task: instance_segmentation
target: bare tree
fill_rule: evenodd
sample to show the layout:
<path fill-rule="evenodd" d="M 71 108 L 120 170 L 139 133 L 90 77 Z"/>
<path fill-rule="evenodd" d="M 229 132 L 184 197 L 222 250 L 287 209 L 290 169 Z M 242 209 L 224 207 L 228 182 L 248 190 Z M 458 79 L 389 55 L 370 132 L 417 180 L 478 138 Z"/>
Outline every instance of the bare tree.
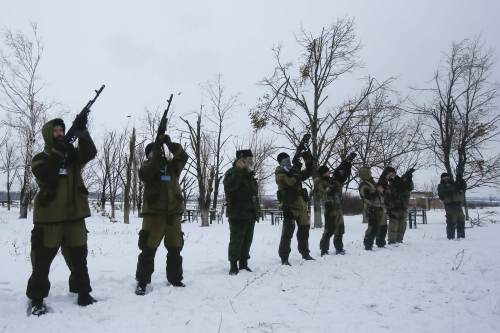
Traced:
<path fill-rule="evenodd" d="M 328 107 L 324 104 L 328 98 L 328 89 L 347 74 L 361 65 L 357 55 L 361 46 L 356 36 L 353 18 L 340 18 L 329 27 L 323 28 L 318 36 L 314 36 L 310 33 L 302 30 L 297 42 L 302 50 L 299 60 L 299 65 L 297 69 L 290 63 L 283 63 L 280 46 L 273 49 L 275 58 L 276 66 L 273 74 L 261 82 L 267 91 L 250 114 L 254 128 L 262 128 L 270 123 L 296 147 L 305 132 L 310 132 L 313 160 L 313 171 L 316 176 L 319 165 L 329 160 L 334 154 L 336 145 L 344 128 L 366 98 L 387 82 L 379 83 L 372 78 L 368 78 L 368 83 L 358 96 L 350 99 L 337 108 Z M 314 200 L 314 227 L 322 227 L 321 208 L 319 200 Z"/>
<path fill-rule="evenodd" d="M 253 158 L 254 162 L 253 170 L 256 176 L 260 195 L 264 195 L 265 191 L 265 187 L 274 176 L 274 169 L 270 160 L 274 161 L 273 156 L 277 154 L 278 148 L 272 138 L 268 137 L 264 137 L 261 129 L 255 129 L 246 141 L 241 142 L 236 142 L 236 149 L 251 149 L 254 156 Z"/>
<path fill-rule="evenodd" d="M 126 130 L 119 133 L 116 131 L 108 132 L 112 142 L 110 154 L 109 153 L 111 167 L 108 170 L 108 177 L 109 181 L 108 192 L 111 209 L 111 220 L 115 222 L 116 203 L 120 190 L 123 190 L 125 182 L 125 173 L 127 164 L 125 151 L 127 144 L 127 140 L 128 134 Z"/>
<path fill-rule="evenodd" d="M 36 24 L 31 23 L 31 36 L 19 32 L 15 33 L 7 29 L 4 35 L 4 47 L 0 53 L 0 91 L 4 97 L 4 101 L 0 103 L 0 109 L 7 113 L 7 118 L 3 123 L 15 130 L 20 140 L 20 146 L 23 161 L 21 171 L 23 179 L 21 189 L 20 218 L 27 218 L 28 208 L 36 191 L 30 167 L 31 162 L 36 146 L 43 125 L 46 120 L 46 114 L 49 106 L 41 101 L 40 92 L 42 88 L 38 71 L 40 62 L 43 52 L 43 44 L 39 35 Z"/>
<path fill-rule="evenodd" d="M 4 174 L 6 178 L 5 179 L 7 199 L 7 209 L 10 210 L 11 206 L 11 192 L 12 186 L 15 180 L 19 174 L 19 170 L 21 166 L 19 157 L 17 154 L 16 146 L 8 140 L 3 140 L 0 151 L 0 172 Z"/>
<path fill-rule="evenodd" d="M 422 165 L 421 153 L 426 147 L 420 143 L 421 122 L 412 115 L 405 113 L 402 109 L 402 102 L 395 97 L 391 100 L 388 89 L 382 89 L 365 100 L 354 122 L 354 126 L 350 126 L 350 132 L 348 136 L 351 142 L 352 149 L 358 154 L 361 165 L 365 166 L 383 168 L 390 165 L 398 169 L 407 169 L 411 167 L 418 167 Z"/>
<path fill-rule="evenodd" d="M 445 55 L 444 62 L 434 74 L 433 87 L 423 90 L 430 93 L 432 102 L 416 107 L 416 113 L 423 116 L 427 132 L 425 142 L 435 156 L 435 164 L 450 174 L 451 178 L 463 178 L 467 184 L 467 189 L 482 187 L 498 187 L 500 183 L 500 155 L 490 152 L 491 147 L 500 133 L 498 128 L 500 117 L 496 103 L 500 83 L 491 81 L 493 62 L 493 52 L 485 49 L 480 37 L 453 43 L 450 52 Z"/>
<path fill-rule="evenodd" d="M 216 127 L 213 145 L 214 163 L 215 176 L 214 177 L 214 188 L 212 204 L 212 208 L 213 210 L 217 209 L 220 185 L 223 175 L 222 169 L 229 163 L 224 157 L 224 148 L 231 135 L 225 134 L 225 124 L 230 117 L 233 110 L 238 103 L 239 96 L 237 95 L 226 96 L 226 90 L 223 83 L 221 74 L 218 74 L 214 80 L 206 82 L 203 86 L 204 91 L 209 98 L 211 109 L 211 114 L 207 119 Z"/>
<path fill-rule="evenodd" d="M 211 161 L 210 155 L 212 151 L 210 144 L 211 139 L 209 135 L 202 131 L 202 109 L 201 107 L 197 117 L 197 121 L 195 126 L 192 126 L 188 120 L 181 118 L 187 126 L 189 135 L 189 142 L 190 158 L 194 166 L 194 170 L 188 171 L 196 178 L 198 186 L 198 209 L 199 207 L 202 222 L 201 226 L 209 226 L 209 217 L 211 197 L 213 190 L 213 184 L 215 176 L 215 167 L 210 163 Z"/>
<path fill-rule="evenodd" d="M 124 223 L 129 225 L 130 206 L 131 200 L 130 196 L 132 180 L 133 163 L 135 158 L 136 136 L 135 128 L 133 127 L 129 142 L 129 152 L 128 156 L 125 156 L 126 162 L 125 180 L 124 189 L 124 195 L 123 199 L 124 203 Z"/>

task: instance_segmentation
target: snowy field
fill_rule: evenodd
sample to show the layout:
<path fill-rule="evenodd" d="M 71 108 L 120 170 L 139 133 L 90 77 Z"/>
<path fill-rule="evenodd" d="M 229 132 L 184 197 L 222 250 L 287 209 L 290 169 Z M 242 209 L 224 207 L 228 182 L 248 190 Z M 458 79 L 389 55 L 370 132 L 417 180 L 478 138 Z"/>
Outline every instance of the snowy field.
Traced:
<path fill-rule="evenodd" d="M 228 276 L 227 247 L 229 234 L 227 223 L 203 229 L 196 224 L 185 224 L 184 273 L 187 289 L 167 286 L 164 266 L 165 248 L 158 250 L 151 291 L 144 297 L 134 295 L 134 277 L 137 255 L 137 235 L 141 221 L 135 218 L 130 225 L 113 224 L 97 215 L 89 219 L 89 269 L 95 296 L 100 302 L 84 309 L 76 305 L 76 297 L 68 292 L 68 271 L 61 256 L 56 256 L 50 275 L 52 286 L 47 302 L 52 312 L 42 317 L 26 316 L 27 300 L 25 296 L 26 281 L 30 273 L 29 248 L 31 222 L 17 220 L 17 211 L 10 213 L 2 209 L 0 216 L 0 332 L 300 332 L 500 332 L 500 223 L 487 223 L 482 227 L 468 228 L 466 240 L 446 241 L 442 210 L 429 213 L 429 224 L 407 231 L 406 244 L 368 252 L 361 249 L 364 228 L 360 216 L 346 217 L 345 256 L 332 255 L 320 258 L 318 246 L 322 230 L 311 230 L 310 243 L 315 262 L 304 262 L 297 252 L 294 238 L 290 267 L 281 267 L 277 253 L 281 226 L 271 226 L 269 222 L 262 222 L 256 226 L 250 266 L 255 272 L 242 272 L 234 277 Z"/>

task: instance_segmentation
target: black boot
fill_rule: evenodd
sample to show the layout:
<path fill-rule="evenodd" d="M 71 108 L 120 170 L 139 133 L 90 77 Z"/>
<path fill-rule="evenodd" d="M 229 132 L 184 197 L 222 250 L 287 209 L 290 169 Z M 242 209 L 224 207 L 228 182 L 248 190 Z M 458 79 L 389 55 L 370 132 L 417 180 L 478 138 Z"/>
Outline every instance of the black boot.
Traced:
<path fill-rule="evenodd" d="M 321 256 L 328 255 L 329 253 L 329 251 L 327 250 L 321 250 Z"/>
<path fill-rule="evenodd" d="M 316 260 L 312 257 L 311 257 L 309 253 L 306 253 L 302 255 L 302 258 L 305 260 Z"/>
<path fill-rule="evenodd" d="M 288 258 L 281 258 L 281 264 L 287 266 L 291 266 L 291 264 L 289 262 Z"/>
<path fill-rule="evenodd" d="M 245 270 L 249 272 L 253 272 L 252 271 L 248 266 L 248 263 L 247 259 L 243 259 L 239 261 L 239 270 Z"/>
<path fill-rule="evenodd" d="M 97 302 L 97 300 L 92 297 L 89 293 L 82 293 L 78 294 L 78 299 L 77 301 L 78 305 L 83 306 L 87 306 L 93 304 Z"/>
<path fill-rule="evenodd" d="M 146 294 L 146 290 L 147 284 L 139 282 L 138 282 L 135 290 L 135 294 L 141 296 L 142 296 Z"/>
<path fill-rule="evenodd" d="M 167 279 L 172 286 L 177 287 L 185 287 L 185 285 L 182 281 L 183 277 L 182 256 L 180 254 L 180 249 L 178 248 L 167 247 L 167 251 L 168 251 L 167 255 L 166 270 Z"/>
<path fill-rule="evenodd" d="M 40 316 L 46 314 L 48 311 L 46 304 L 43 301 L 43 299 L 33 299 L 31 302 L 31 314 L 33 315 Z"/>
<path fill-rule="evenodd" d="M 231 260 L 230 265 L 229 275 L 237 275 L 239 271 L 237 263 L 237 261 L 232 261 Z"/>
<path fill-rule="evenodd" d="M 345 255 L 345 253 L 346 253 L 344 249 L 338 249 L 337 251 L 336 249 L 336 254 L 339 255 Z"/>

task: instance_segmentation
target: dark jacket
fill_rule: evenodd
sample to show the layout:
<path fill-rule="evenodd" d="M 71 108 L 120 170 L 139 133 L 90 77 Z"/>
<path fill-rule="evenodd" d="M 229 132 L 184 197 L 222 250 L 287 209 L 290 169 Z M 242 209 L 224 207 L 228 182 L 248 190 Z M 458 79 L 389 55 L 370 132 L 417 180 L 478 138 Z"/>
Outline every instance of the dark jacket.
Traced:
<path fill-rule="evenodd" d="M 305 191 L 302 186 L 302 182 L 304 181 L 312 175 L 312 158 L 307 157 L 306 160 L 306 168 L 303 170 L 297 170 L 294 168 L 287 173 L 280 165 L 275 169 L 275 180 L 278 187 L 278 199 L 282 205 L 283 209 L 288 209 L 300 212 L 307 211 L 308 206 L 304 195 Z"/>
<path fill-rule="evenodd" d="M 234 166 L 225 173 L 223 182 L 226 202 L 226 216 L 231 219 L 259 220 L 260 206 L 258 192 L 258 187 L 254 172 L 251 172 L 245 169 Z"/>
<path fill-rule="evenodd" d="M 412 191 L 414 187 L 412 179 L 410 176 L 404 176 L 402 177 L 396 176 L 393 180 L 384 182 L 384 202 L 388 210 L 395 211 L 406 211 L 408 208 L 411 191 Z"/>
<path fill-rule="evenodd" d="M 450 181 L 448 182 L 441 182 L 438 186 L 438 195 L 440 199 L 445 205 L 452 204 L 463 204 L 464 200 L 464 194 L 466 187 L 465 181 Z"/>
<path fill-rule="evenodd" d="M 51 120 L 42 127 L 42 133 L 45 144 L 44 151 L 34 156 L 32 160 L 31 167 L 39 188 L 39 190 L 34 200 L 33 223 L 53 223 L 78 220 L 90 216 L 90 211 L 88 203 L 88 192 L 84 184 L 81 173 L 84 166 L 97 155 L 97 150 L 92 140 L 89 135 L 84 139 L 79 139 L 78 144 L 78 148 L 75 149 L 72 144 L 65 144 L 67 152 L 64 153 L 54 147 L 53 136 L 53 122 Z M 66 170 L 66 175 L 60 175 L 60 169 Z"/>
<path fill-rule="evenodd" d="M 183 198 L 179 182 L 180 175 L 189 157 L 180 144 L 176 143 L 171 143 L 168 148 L 173 155 L 172 160 L 167 160 L 161 153 L 158 147 L 153 148 L 153 157 L 148 159 L 143 162 L 139 171 L 139 179 L 144 182 L 144 189 L 142 215 L 157 215 L 162 214 L 169 215 L 182 214 L 184 210 Z"/>

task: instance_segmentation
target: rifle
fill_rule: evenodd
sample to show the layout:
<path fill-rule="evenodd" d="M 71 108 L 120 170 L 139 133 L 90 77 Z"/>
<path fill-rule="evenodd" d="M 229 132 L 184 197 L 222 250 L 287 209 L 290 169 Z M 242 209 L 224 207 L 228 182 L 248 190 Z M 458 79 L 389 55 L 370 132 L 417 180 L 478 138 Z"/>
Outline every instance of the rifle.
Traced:
<path fill-rule="evenodd" d="M 91 110 L 90 109 L 101 93 L 105 87 L 104 83 L 98 90 L 95 90 L 95 97 L 88 102 L 82 110 L 75 118 L 71 127 L 66 133 L 64 137 L 67 143 L 72 143 L 76 140 L 75 131 L 79 130 L 83 130 L 87 127 L 88 117 Z"/>
<path fill-rule="evenodd" d="M 161 137 L 165 135 L 167 124 L 167 118 L 170 106 L 173 98 L 173 94 L 172 93 L 167 101 L 167 108 L 165 109 L 161 119 L 160 122 L 157 132 L 156 138 L 155 140 L 155 144 L 157 147 L 161 147 Z"/>
<path fill-rule="evenodd" d="M 309 141 L 311 137 L 311 133 L 306 133 L 301 140 L 298 146 L 297 147 L 295 154 L 292 160 L 292 166 L 297 169 L 300 169 L 300 158 L 304 151 L 309 151 Z"/>

